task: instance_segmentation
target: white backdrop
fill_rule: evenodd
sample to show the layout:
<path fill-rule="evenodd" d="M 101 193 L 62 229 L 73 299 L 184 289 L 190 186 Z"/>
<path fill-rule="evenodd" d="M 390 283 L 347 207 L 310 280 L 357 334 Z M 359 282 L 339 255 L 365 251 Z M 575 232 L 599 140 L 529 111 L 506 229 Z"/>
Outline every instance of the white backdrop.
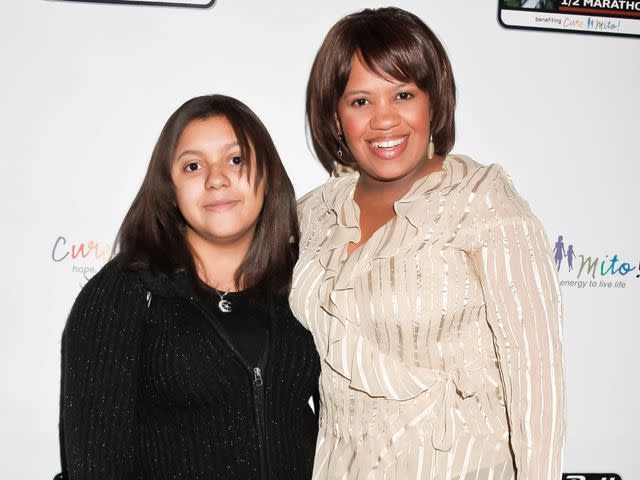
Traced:
<path fill-rule="evenodd" d="M 0 448 L 5 479 L 47 479 L 58 470 L 57 423 L 58 416 L 59 338 L 69 309 L 84 280 L 81 269 L 98 269 L 102 263 L 93 250 L 86 258 L 60 258 L 75 245 L 97 242 L 101 251 L 108 246 L 141 181 L 153 145 L 165 120 L 175 108 L 192 96 L 217 92 L 237 96 L 257 112 L 273 135 L 299 196 L 324 181 L 325 175 L 307 147 L 304 123 L 304 92 L 312 58 L 329 27 L 344 14 L 364 8 L 387 5 L 381 1 L 219 0 L 211 10 L 85 4 L 38 0 L 3 0 L 0 4 L 0 117 L 2 251 L 0 363 L 3 393 L 0 397 Z M 579 254 L 607 260 L 616 255 L 637 269 L 626 275 L 596 272 L 593 287 L 563 286 L 569 422 L 565 471 L 618 472 L 626 480 L 640 477 L 637 449 L 639 375 L 637 370 L 640 233 L 638 224 L 640 39 L 504 30 L 497 22 L 497 0 L 400 0 L 393 3 L 419 14 L 441 37 L 451 57 L 459 90 L 457 153 L 466 153 L 483 163 L 501 162 L 542 220 L 552 241 L 562 234 Z M 577 279 L 577 268 L 570 273 L 564 262 L 559 276 L 566 281 Z"/>

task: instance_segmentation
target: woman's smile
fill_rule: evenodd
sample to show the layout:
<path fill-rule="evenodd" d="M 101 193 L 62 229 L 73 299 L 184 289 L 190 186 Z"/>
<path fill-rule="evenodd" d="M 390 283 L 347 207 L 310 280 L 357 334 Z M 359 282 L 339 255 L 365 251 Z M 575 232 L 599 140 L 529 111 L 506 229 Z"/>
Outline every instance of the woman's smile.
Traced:
<path fill-rule="evenodd" d="M 372 153 L 382 159 L 390 160 L 398 157 L 404 152 L 407 145 L 407 141 L 408 135 L 404 135 L 406 136 L 390 138 L 382 140 L 372 140 L 368 141 Z"/>

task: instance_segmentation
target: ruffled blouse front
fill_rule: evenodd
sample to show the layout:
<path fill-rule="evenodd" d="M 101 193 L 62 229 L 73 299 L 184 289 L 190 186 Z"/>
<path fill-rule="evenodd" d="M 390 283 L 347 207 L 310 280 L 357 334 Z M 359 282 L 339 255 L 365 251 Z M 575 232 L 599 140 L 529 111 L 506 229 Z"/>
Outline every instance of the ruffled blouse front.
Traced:
<path fill-rule="evenodd" d="M 314 479 L 350 478 L 495 478 L 559 479 L 564 428 L 562 377 L 562 351 L 558 286 L 544 231 L 499 166 L 484 167 L 463 156 L 446 157 L 442 171 L 421 178 L 394 207 L 396 215 L 349 255 L 347 245 L 360 240 L 359 211 L 353 196 L 359 173 L 353 171 L 334 178 L 302 199 L 299 205 L 302 231 L 300 258 L 296 267 L 290 301 L 297 318 L 312 332 L 324 363 L 321 379 L 321 428 L 317 444 Z"/>

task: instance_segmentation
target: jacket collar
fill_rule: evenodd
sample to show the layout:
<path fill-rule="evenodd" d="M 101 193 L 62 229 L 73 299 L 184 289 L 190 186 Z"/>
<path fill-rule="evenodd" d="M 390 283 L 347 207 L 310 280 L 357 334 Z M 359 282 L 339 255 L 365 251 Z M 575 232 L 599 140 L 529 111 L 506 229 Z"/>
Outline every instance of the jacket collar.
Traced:
<path fill-rule="evenodd" d="M 144 287 L 153 295 L 164 297 L 168 297 L 189 298 L 195 295 L 195 290 L 188 279 L 185 271 L 182 270 L 169 275 L 161 274 L 155 274 L 149 271 L 140 272 L 140 278 Z"/>
<path fill-rule="evenodd" d="M 182 270 L 170 275 L 156 275 L 149 271 L 140 272 L 140 278 L 144 288 L 150 292 L 153 296 L 158 296 L 168 298 L 198 299 L 199 295 L 189 279 L 185 271 Z M 289 309 L 287 296 L 267 293 L 265 297 L 267 307 L 271 314 L 279 317 L 286 313 Z"/>

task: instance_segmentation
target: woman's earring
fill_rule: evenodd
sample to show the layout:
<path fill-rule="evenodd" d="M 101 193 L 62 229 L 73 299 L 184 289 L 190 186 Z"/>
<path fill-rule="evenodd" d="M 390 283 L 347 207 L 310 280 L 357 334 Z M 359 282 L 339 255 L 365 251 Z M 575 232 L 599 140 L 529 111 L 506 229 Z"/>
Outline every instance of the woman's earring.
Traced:
<path fill-rule="evenodd" d="M 427 156 L 428 160 L 431 160 L 434 156 L 435 151 L 435 147 L 433 142 L 433 138 L 431 134 L 430 133 L 430 137 L 427 150 Z"/>
<path fill-rule="evenodd" d="M 337 156 L 339 160 L 342 160 L 343 154 L 343 152 L 341 146 L 344 141 L 344 138 L 342 132 L 338 132 L 338 139 Z"/>

